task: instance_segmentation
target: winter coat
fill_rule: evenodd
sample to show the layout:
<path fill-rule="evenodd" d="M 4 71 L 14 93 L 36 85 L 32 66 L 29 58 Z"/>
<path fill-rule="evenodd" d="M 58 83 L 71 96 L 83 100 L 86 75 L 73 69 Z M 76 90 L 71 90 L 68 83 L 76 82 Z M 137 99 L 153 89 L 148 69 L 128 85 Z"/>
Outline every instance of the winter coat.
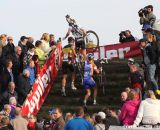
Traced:
<path fill-rule="evenodd" d="M 141 101 L 135 100 L 128 100 L 130 101 L 126 101 L 124 105 L 123 105 L 121 109 L 121 113 L 119 117 L 119 119 L 122 123 L 124 125 L 133 125 L 133 123 L 137 115 L 138 110 L 140 102 Z"/>
<path fill-rule="evenodd" d="M 141 102 L 138 112 L 136 119 L 134 122 L 134 125 L 138 126 L 141 121 L 142 121 L 143 124 L 148 124 L 152 125 L 155 124 L 160 123 L 160 101 L 156 99 L 147 98 L 146 100 L 145 98 L 145 100 Z"/>

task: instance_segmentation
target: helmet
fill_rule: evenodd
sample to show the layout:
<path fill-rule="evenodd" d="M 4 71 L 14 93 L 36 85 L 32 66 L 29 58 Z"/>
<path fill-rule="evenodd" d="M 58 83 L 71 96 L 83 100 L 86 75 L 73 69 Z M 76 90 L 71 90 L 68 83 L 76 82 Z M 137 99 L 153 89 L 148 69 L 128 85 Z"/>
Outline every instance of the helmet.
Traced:
<path fill-rule="evenodd" d="M 70 16 L 68 14 L 64 17 L 69 18 L 70 18 Z"/>
<path fill-rule="evenodd" d="M 94 59 L 94 55 L 91 53 L 89 53 L 87 57 L 88 57 L 88 60 L 90 60 Z"/>

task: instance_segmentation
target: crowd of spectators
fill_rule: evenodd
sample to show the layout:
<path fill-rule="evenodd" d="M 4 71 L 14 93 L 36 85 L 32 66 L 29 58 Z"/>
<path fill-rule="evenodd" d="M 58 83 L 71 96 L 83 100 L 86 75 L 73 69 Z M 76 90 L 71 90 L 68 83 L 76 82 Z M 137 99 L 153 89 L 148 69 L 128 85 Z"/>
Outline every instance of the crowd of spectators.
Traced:
<path fill-rule="evenodd" d="M 16 130 L 28 130 L 22 125 L 27 124 L 27 120 L 21 118 L 20 115 L 20 109 L 27 96 L 29 96 L 32 92 L 32 87 L 34 83 L 36 78 L 37 78 L 41 68 L 47 59 L 50 52 L 56 48 L 57 43 L 53 34 L 44 33 L 41 39 L 36 41 L 34 45 L 34 39 L 31 37 L 21 36 L 21 37 L 18 43 L 18 46 L 15 46 L 13 37 L 12 36 L 8 36 L 5 34 L 1 34 L 0 37 L 0 112 L 0 129 L 5 130 L 9 130 L 14 128 Z M 18 126 L 16 122 L 18 121 L 18 123 L 20 119 L 24 123 L 22 123 Z M 11 125 L 7 126 L 9 125 L 7 124 L 13 124 Z M 13 125 L 16 124 L 16 126 Z M 15 128 L 18 127 L 20 128 Z"/>
<path fill-rule="evenodd" d="M 59 107 L 52 108 L 48 113 L 48 119 L 39 119 L 34 115 L 31 114 L 29 117 L 23 117 L 21 114 L 21 107 L 27 96 L 29 96 L 32 92 L 32 87 L 39 73 L 41 68 L 45 62 L 48 58 L 50 54 L 56 47 L 57 43 L 53 34 L 44 33 L 41 38 L 41 39 L 34 42 L 34 39 L 31 37 L 22 36 L 19 41 L 17 46 L 15 46 L 13 37 L 2 34 L 0 36 L 0 130 L 108 130 L 109 126 L 124 126 L 128 128 L 132 128 L 140 126 L 149 126 L 158 127 L 160 123 L 160 101 L 156 97 L 156 95 L 160 95 L 160 89 L 157 81 L 159 72 L 160 36 L 160 31 L 156 30 L 152 28 L 155 21 L 156 17 L 153 13 L 153 6 L 149 5 L 139 11 L 140 23 L 142 25 L 143 39 L 140 40 L 140 47 L 142 51 L 143 61 L 141 66 L 145 71 L 141 71 L 140 67 L 136 64 L 133 58 L 128 59 L 129 75 L 129 79 L 130 87 L 126 88 L 121 94 L 121 102 L 119 110 L 114 108 L 107 108 L 100 111 L 91 115 L 85 112 L 83 107 L 79 107 L 73 112 L 63 113 L 62 109 Z M 132 35 L 130 30 L 121 31 L 119 40 L 121 43 L 135 41 L 135 39 Z M 147 91 L 144 90 L 147 88 Z"/>

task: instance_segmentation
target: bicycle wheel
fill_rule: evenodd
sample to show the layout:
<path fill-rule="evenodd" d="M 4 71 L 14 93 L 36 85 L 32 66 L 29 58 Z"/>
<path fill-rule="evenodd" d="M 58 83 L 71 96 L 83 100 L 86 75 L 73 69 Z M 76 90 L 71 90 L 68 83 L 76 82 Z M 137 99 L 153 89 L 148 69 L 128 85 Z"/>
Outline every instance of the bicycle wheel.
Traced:
<path fill-rule="evenodd" d="M 86 35 L 84 39 L 85 39 L 86 49 L 90 49 L 93 48 L 97 49 L 99 46 L 99 38 L 97 34 L 95 34 L 97 33 L 91 30 L 88 30 L 86 33 Z"/>

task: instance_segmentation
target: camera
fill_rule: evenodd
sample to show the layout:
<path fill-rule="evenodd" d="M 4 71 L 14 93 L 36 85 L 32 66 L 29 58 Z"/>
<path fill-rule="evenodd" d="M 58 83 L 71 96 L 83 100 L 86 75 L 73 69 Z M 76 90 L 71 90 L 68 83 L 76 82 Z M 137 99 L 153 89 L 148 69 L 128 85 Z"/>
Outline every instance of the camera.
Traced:
<path fill-rule="evenodd" d="M 120 37 L 125 36 L 125 31 L 121 31 L 119 35 Z"/>
<path fill-rule="evenodd" d="M 143 17 L 144 14 L 146 16 L 148 13 L 148 6 L 147 6 L 143 8 L 138 11 L 138 13 L 139 17 Z"/>

